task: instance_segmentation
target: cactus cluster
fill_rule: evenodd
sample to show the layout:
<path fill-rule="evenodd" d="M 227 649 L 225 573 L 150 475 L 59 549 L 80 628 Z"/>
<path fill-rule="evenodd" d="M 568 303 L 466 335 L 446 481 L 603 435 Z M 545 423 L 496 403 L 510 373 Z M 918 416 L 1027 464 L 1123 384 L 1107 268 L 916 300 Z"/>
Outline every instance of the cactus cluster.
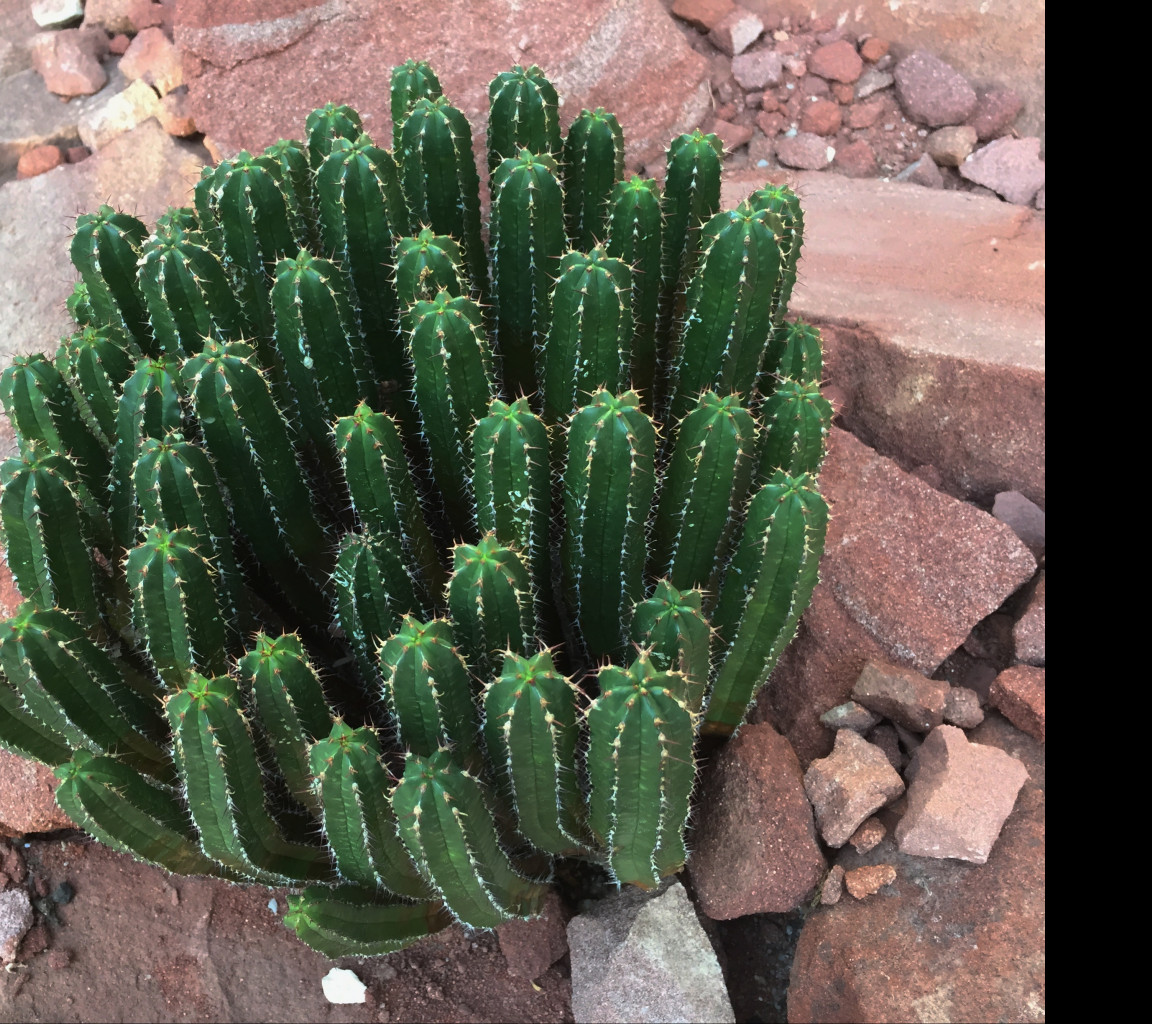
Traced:
<path fill-rule="evenodd" d="M 0 745 L 56 767 L 59 802 L 74 822 L 108 845 L 175 872 L 298 888 L 286 920 L 303 941 L 330 956 L 390 953 L 455 920 L 479 929 L 537 913 L 555 857 L 597 861 L 616 882 L 650 887 L 683 865 L 698 737 L 734 731 L 795 630 L 816 581 L 828 513 L 815 484 L 832 410 L 822 395 L 819 333 L 785 316 L 804 230 L 797 197 L 786 187 L 764 187 L 733 210 L 719 211 L 721 143 L 697 131 L 671 143 L 666 184 L 624 175 L 623 131 L 611 113 L 584 110 L 562 135 L 556 93 L 539 68 L 515 68 L 492 81 L 487 160 L 491 209 L 485 241 L 471 128 L 426 63 L 410 61 L 392 72 L 393 150 L 376 147 L 353 110 L 331 104 L 308 117 L 305 136 L 204 169 L 191 207 L 169 210 L 154 229 L 107 207 L 79 218 L 70 254 L 82 278 L 68 304 L 77 326 L 54 355 L 18 357 L 0 378 L 0 393 L 20 446 L 3 466 L 0 523 L 9 566 L 25 602 L 0 628 Z"/>

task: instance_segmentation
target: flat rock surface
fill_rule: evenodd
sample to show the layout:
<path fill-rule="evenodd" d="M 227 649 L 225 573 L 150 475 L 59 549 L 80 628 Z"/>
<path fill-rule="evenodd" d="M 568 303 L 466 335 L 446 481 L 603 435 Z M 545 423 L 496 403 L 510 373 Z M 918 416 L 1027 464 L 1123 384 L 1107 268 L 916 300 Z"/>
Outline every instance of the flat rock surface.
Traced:
<path fill-rule="evenodd" d="M 956 489 L 990 499 L 1001 490 L 1017 489 L 1039 505 L 1044 505 L 1044 339 L 1045 218 L 1027 209 L 955 191 L 906 188 L 902 184 L 813 173 L 798 173 L 778 179 L 793 183 L 804 203 L 805 239 L 790 313 L 836 327 L 826 333 L 826 373 L 847 395 L 846 420 L 859 435 L 909 468 L 925 462 L 935 466 Z M 726 179 L 722 200 L 726 209 L 765 183 L 762 175 L 743 173 Z"/>
<path fill-rule="evenodd" d="M 0 836 L 17 836 L 34 832 L 46 832 L 73 827 L 73 823 L 57 804 L 54 797 L 57 782 L 51 768 L 37 762 L 22 758 L 0 747 Z"/>
<path fill-rule="evenodd" d="M 865 855 L 845 847 L 837 862 L 849 871 L 862 866 L 889 864 L 896 868 L 896 880 L 865 901 L 843 899 L 834 906 L 818 908 L 807 920 L 797 946 L 788 999 L 788 1020 L 794 1024 L 875 1021 L 1044 1021 L 1045 1013 L 1044 747 L 994 714 L 970 736 L 976 742 L 997 747 L 1023 762 L 1029 775 L 985 865 L 908 856 L 897 851 L 891 835 Z"/>

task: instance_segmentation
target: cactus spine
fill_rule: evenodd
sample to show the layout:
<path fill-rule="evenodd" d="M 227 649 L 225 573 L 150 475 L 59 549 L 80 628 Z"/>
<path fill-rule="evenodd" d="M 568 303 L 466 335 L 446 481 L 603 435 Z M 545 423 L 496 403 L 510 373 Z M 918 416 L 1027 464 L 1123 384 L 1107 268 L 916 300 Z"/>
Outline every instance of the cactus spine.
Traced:
<path fill-rule="evenodd" d="M 577 250 L 588 250 L 604 241 L 608 200 L 614 184 L 624 173 L 624 146 L 623 133 L 615 116 L 601 108 L 592 111 L 584 110 L 571 125 L 563 146 L 565 209 L 568 234 Z"/>

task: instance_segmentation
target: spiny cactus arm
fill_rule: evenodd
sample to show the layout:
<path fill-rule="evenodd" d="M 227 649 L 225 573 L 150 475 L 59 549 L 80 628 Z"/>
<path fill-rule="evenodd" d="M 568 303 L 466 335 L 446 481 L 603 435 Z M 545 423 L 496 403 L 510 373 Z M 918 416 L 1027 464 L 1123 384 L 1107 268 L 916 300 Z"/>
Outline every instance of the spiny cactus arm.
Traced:
<path fill-rule="evenodd" d="M 637 604 L 632 620 L 632 641 L 646 652 L 657 670 L 678 672 L 684 681 L 687 690 L 679 696 L 695 716 L 700 712 L 710 669 L 711 629 L 702 611 L 702 593 L 698 590 L 679 591 L 664 579 L 657 582 L 653 597 Z"/>
<path fill-rule="evenodd" d="M 396 724 L 398 741 L 408 750 L 422 756 L 429 756 L 442 747 L 452 746 L 459 763 L 478 769 L 480 761 L 478 729 L 467 667 L 455 649 L 451 624 L 440 618 L 426 623 L 405 615 L 398 631 L 381 645 L 379 653 L 384 698 Z"/>
<path fill-rule="evenodd" d="M 720 397 L 709 390 L 700 396 L 693 409 L 678 425 L 654 523 L 651 545 L 653 575 L 667 575 L 675 588 L 712 587 L 731 550 L 736 521 L 734 510 L 744 507 L 751 485 L 756 459 L 758 432 L 753 416 L 742 406 L 739 395 Z"/>
<path fill-rule="evenodd" d="M 538 154 L 548 154 L 558 159 L 562 152 L 561 134 L 558 114 L 559 100 L 555 89 L 538 66 L 533 65 L 526 69 L 516 64 L 512 70 L 500 73 L 489 85 L 490 108 L 487 135 L 489 171 L 493 173 L 503 159 L 515 157 L 522 148 Z"/>
<path fill-rule="evenodd" d="M 607 256 L 601 247 L 587 253 L 569 252 L 560 262 L 559 275 L 551 296 L 552 320 L 543 351 L 542 405 L 545 422 L 554 426 L 584 403 L 601 387 L 615 394 L 626 386 L 630 366 L 633 322 L 630 268 L 621 260 Z"/>
<path fill-rule="evenodd" d="M 495 169 L 491 181 L 492 203 L 490 225 L 490 241 L 493 267 L 494 339 L 501 360 L 509 399 L 536 392 L 537 382 L 533 368 L 551 322 L 550 293 L 559 270 L 561 256 L 567 248 L 563 220 L 563 200 L 556 161 L 545 153 L 537 155 L 524 148 L 515 156 L 510 156 Z"/>
<path fill-rule="evenodd" d="M 739 727 L 758 689 L 767 679 L 807 607 L 818 578 L 818 563 L 823 550 L 828 518 L 828 507 L 808 476 L 792 477 L 778 471 L 750 502 L 742 538 L 726 574 L 713 621 L 721 646 L 721 659 L 706 709 L 704 733 L 727 735 Z"/>
<path fill-rule="evenodd" d="M 161 440 L 146 437 L 141 444 L 140 455 L 133 473 L 133 483 L 142 522 L 160 525 L 169 530 L 187 528 L 197 535 L 200 554 L 215 568 L 217 596 L 230 635 L 229 648 L 234 651 L 237 640 L 248 635 L 255 626 L 250 598 L 234 552 L 228 513 L 212 463 L 204 451 L 186 441 L 177 433 L 170 433 Z"/>
<path fill-rule="evenodd" d="M 174 756 L 183 782 L 189 810 L 199 832 L 201 848 L 206 856 L 256 882 L 277 885 L 303 881 L 334 881 L 334 869 L 321 849 L 284 841 L 265 807 L 261 771 L 235 683 L 227 677 L 208 678 L 192 674 L 188 687 L 165 697 L 165 707 L 174 740 Z"/>
<path fill-rule="evenodd" d="M 467 662 L 482 678 L 498 666 L 495 651 L 508 650 L 522 654 L 534 643 L 535 630 L 533 593 L 528 571 L 519 553 L 514 549 L 501 546 L 493 533 L 486 533 L 476 545 L 458 544 L 453 550 L 453 571 L 448 590 L 448 604 L 457 640 Z"/>
<path fill-rule="evenodd" d="M 398 540 L 408 561 L 424 604 L 432 607 L 443 594 L 446 576 L 409 470 L 399 429 L 394 419 L 384 413 L 373 412 L 366 403 L 359 403 L 351 416 L 338 419 L 334 427 L 336 443 L 354 508 L 367 533 L 377 541 Z"/>
<path fill-rule="evenodd" d="M 390 106 L 392 122 L 394 152 L 399 156 L 403 150 L 402 132 L 409 114 L 421 99 L 434 100 L 442 95 L 442 87 L 438 77 L 428 62 L 410 59 L 392 69 L 390 79 Z"/>
<path fill-rule="evenodd" d="M 396 144 L 396 152 L 401 165 L 404 190 L 415 220 L 429 226 L 436 234 L 453 236 L 460 244 L 467 269 L 467 278 L 482 297 L 488 294 L 487 258 L 481 237 L 479 182 L 472 145 L 472 129 L 463 113 L 440 96 L 433 98 L 421 98 L 414 104 L 402 130 L 402 140 Z"/>
<path fill-rule="evenodd" d="M 66 301 L 66 307 L 69 314 L 78 326 L 83 327 L 97 324 L 97 319 L 89 300 L 87 285 L 82 280 L 75 283 L 72 292 Z"/>
<path fill-rule="evenodd" d="M 471 299 L 463 296 L 453 297 L 442 290 L 433 302 L 417 301 L 403 317 L 413 371 L 415 395 L 432 463 L 433 474 L 456 535 L 470 539 L 476 535 L 474 504 L 467 468 L 472 465 L 471 434 L 474 422 L 485 415 L 496 390 L 492 360 L 482 322 L 481 308 Z"/>
<path fill-rule="evenodd" d="M 571 124 L 563 145 L 565 208 L 568 235 L 575 249 L 588 250 L 604 241 L 608 199 L 614 184 L 624 173 L 624 140 L 622 130 L 615 116 L 601 107 L 593 111 L 583 110 Z"/>
<path fill-rule="evenodd" d="M 762 370 L 761 392 L 766 394 L 772 389 L 766 386 L 766 376 L 781 371 L 779 366 L 787 340 L 787 330 L 784 319 L 797 275 L 797 265 L 803 241 L 804 220 L 799 198 L 788 185 L 769 185 L 754 192 L 747 200 L 747 205 L 753 209 L 767 211 L 776 218 L 777 241 L 781 252 L 781 271 L 773 293 L 771 313 L 773 329 Z M 796 379 L 810 380 L 819 378 L 818 372 L 815 377 L 805 376 Z"/>
<path fill-rule="evenodd" d="M 307 246 L 316 247 L 319 241 L 315 219 L 312 183 L 313 175 L 308 151 L 304 143 L 296 140 L 280 139 L 265 149 L 263 155 L 273 160 L 278 165 L 286 201 L 296 237 L 304 239 Z"/>
<path fill-rule="evenodd" d="M 322 809 L 324 833 L 331 848 L 341 876 L 364 886 L 385 889 L 398 895 L 425 900 L 432 893 L 413 864 L 400 838 L 389 797 L 393 782 L 381 762 L 381 750 L 374 732 L 369 728 L 353 729 L 338 719 L 331 723 L 330 733 L 312 745 L 308 757 L 317 799 Z"/>
<path fill-rule="evenodd" d="M 571 418 L 568 431 L 568 462 L 564 474 L 565 525 L 561 553 L 567 595 L 591 658 L 616 657 L 622 655 L 630 612 L 643 595 L 643 573 L 646 554 L 645 526 L 654 491 L 655 431 L 651 420 L 640 409 L 638 396 L 630 391 L 616 397 L 603 390 Z"/>
<path fill-rule="evenodd" d="M 32 759 L 53 767 L 65 762 L 72 756 L 73 748 L 64 735 L 29 710 L 23 692 L 14 685 L 3 670 L 2 641 L 0 641 L 0 746 L 19 756 Z"/>
<path fill-rule="evenodd" d="M 743 206 L 718 214 L 701 229 L 701 258 L 688 290 L 685 321 L 674 361 L 674 390 L 669 414 L 677 420 L 686 414 L 704 389 L 750 395 L 755 384 L 772 327 L 771 298 L 780 270 L 780 255 L 772 214 Z"/>
<path fill-rule="evenodd" d="M 309 886 L 301 893 L 289 897 L 285 923 L 307 945 L 330 959 L 352 956 L 377 956 L 399 951 L 451 924 L 452 917 L 439 902 L 409 902 L 397 899 L 382 899 L 378 892 L 353 885 L 335 887 Z"/>
<path fill-rule="evenodd" d="M 56 605 L 74 613 L 85 626 L 97 627 L 101 620 L 103 589 L 93 560 L 95 516 L 94 504 L 80 480 L 76 469 L 63 456 L 47 454 L 43 448 L 34 448 L 30 458 L 8 460 L 0 470 L 3 485 L 0 497 L 0 522 L 9 566 L 21 594 L 45 607 Z"/>
<path fill-rule="evenodd" d="M 620 181 L 611 190 L 608 205 L 606 253 L 630 265 L 632 272 L 632 303 L 635 328 L 631 348 L 631 387 L 640 394 L 644 411 L 651 415 L 654 408 L 654 392 L 657 376 L 656 326 L 661 286 L 661 248 L 663 232 L 663 218 L 659 192 L 653 179 L 642 179 L 634 175 L 628 182 Z"/>
<path fill-rule="evenodd" d="M 134 369 L 134 360 L 127 350 L 127 338 L 114 328 L 105 326 L 87 326 L 63 341 L 57 354 L 57 367 L 68 382 L 81 413 L 92 430 L 110 452 L 114 447 L 117 412 L 122 386 Z"/>
<path fill-rule="evenodd" d="M 577 854 L 591 843 L 583 823 L 584 809 L 576 766 L 576 750 L 579 731 L 576 708 L 576 690 L 571 682 L 555 670 L 550 652 L 544 651 L 528 659 L 508 651 L 501 674 L 486 687 L 483 698 L 484 714 L 483 732 L 490 762 L 495 766 L 501 786 L 510 798 L 520 834 L 539 850 L 558 856 Z"/>
<path fill-rule="evenodd" d="M 492 928 L 513 917 L 537 914 L 547 888 L 518 874 L 499 845 L 492 818 L 478 780 L 455 764 L 447 750 L 440 750 L 427 757 L 407 754 L 404 775 L 391 795 L 402 838 L 413 861 L 439 893 L 454 917 L 472 928 Z"/>
<path fill-rule="evenodd" d="M 156 355 L 145 303 L 137 284 L 136 273 L 141 248 L 148 233 L 144 224 L 130 215 L 118 212 L 103 204 L 95 214 L 84 214 L 77 218 L 76 233 L 71 241 L 70 255 L 87 288 L 88 302 L 98 321 L 123 327 L 144 354 Z"/>
<path fill-rule="evenodd" d="M 252 693 L 257 711 L 269 738 L 276 761 L 292 795 L 313 814 L 319 816 L 320 806 L 313 789 L 309 766 L 308 748 L 310 744 L 327 736 L 331 722 L 331 714 L 319 679 L 297 635 L 287 634 L 274 638 L 260 631 L 254 638 L 249 652 L 238 661 L 237 673 L 244 686 Z"/>
<path fill-rule="evenodd" d="M 608 850 L 608 864 L 618 882 L 653 888 L 661 877 L 678 869 L 686 858 L 682 837 L 695 775 L 692 747 L 695 732 L 691 714 L 677 694 L 686 686 L 677 673 L 657 672 L 643 653 L 628 670 L 608 666 L 599 673 L 601 695 L 589 706 L 586 716 L 589 734 L 590 820 L 594 832 Z"/>
<path fill-rule="evenodd" d="M 464 295 L 469 289 L 469 276 L 459 244 L 450 235 L 438 235 L 430 228 L 424 227 L 416 236 L 396 239 L 396 258 L 395 287 L 401 308 L 406 308 L 418 300 L 433 300 L 442 289 L 452 296 Z"/>
<path fill-rule="evenodd" d="M 773 389 L 770 372 L 774 371 L 778 376 L 800 381 L 820 381 L 823 377 L 823 358 L 821 332 L 817 327 L 801 319 L 777 324 L 761 375 L 759 387 L 761 394 L 770 394 Z M 774 357 L 774 346 L 779 346 L 779 355 Z"/>
<path fill-rule="evenodd" d="M 720 137 L 697 130 L 673 140 L 667 153 L 667 169 L 663 199 L 664 231 L 662 238 L 662 278 L 657 335 L 659 347 L 658 359 L 667 366 L 666 352 L 676 331 L 676 308 L 678 295 L 682 293 L 695 270 L 701 226 L 720 209 L 720 188 L 723 147 Z"/>
<path fill-rule="evenodd" d="M 766 483 L 777 469 L 783 469 L 792 476 L 817 473 L 825 457 L 827 437 L 830 430 L 833 413 L 832 405 L 822 396 L 818 380 L 805 383 L 788 379 L 778 381 L 761 406 L 761 418 L 764 424 L 763 438 L 760 446 L 758 480 Z"/>
<path fill-rule="evenodd" d="M 335 617 L 354 653 L 365 687 L 374 690 L 381 679 L 377 650 L 382 639 L 392 634 L 402 615 L 411 613 L 418 607 L 411 580 L 395 547 L 387 540 L 376 542 L 359 534 L 348 534 L 341 542 L 333 581 L 336 598 Z"/>
<path fill-rule="evenodd" d="M 55 774 L 60 781 L 55 794 L 56 801 L 73 822 L 109 847 L 174 873 L 189 875 L 210 875 L 242 882 L 244 877 L 207 858 L 197 846 L 191 824 L 177 797 L 169 789 L 150 782 L 123 762 L 109 756 L 94 756 L 87 750 L 77 750 L 71 760 L 58 766 Z"/>
<path fill-rule="evenodd" d="M 133 624 L 158 675 L 168 687 L 185 686 L 196 671 L 222 675 L 227 669 L 227 636 L 223 612 L 218 603 L 213 570 L 198 549 L 199 539 L 188 529 L 166 530 L 152 525 L 144 534 L 143 542 L 130 551 L 125 562 L 125 572 L 133 597 Z"/>
<path fill-rule="evenodd" d="M 333 145 L 337 139 L 356 140 L 362 133 L 362 123 L 359 114 L 350 107 L 329 102 L 323 107 L 315 110 L 306 118 L 305 129 L 308 140 L 309 161 L 314 172 L 318 170 L 332 151 Z"/>

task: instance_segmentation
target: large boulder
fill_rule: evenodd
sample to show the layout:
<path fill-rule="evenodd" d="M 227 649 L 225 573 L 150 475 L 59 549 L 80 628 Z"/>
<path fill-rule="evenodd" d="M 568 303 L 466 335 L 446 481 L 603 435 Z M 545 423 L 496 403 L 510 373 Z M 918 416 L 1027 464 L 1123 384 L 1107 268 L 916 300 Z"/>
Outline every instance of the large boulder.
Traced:
<path fill-rule="evenodd" d="M 532 5 L 500 0 L 479 5 L 469 0 L 446 0 L 432 5 L 414 0 L 243 0 L 224 5 L 210 0 L 184 0 L 177 13 L 175 41 L 184 54 L 195 121 L 221 155 L 259 149 L 282 137 L 299 137 L 308 112 L 330 100 L 351 105 L 363 115 L 366 129 L 381 146 L 390 146 L 391 129 L 387 69 L 410 58 L 427 59 L 439 75 L 446 95 L 470 118 L 479 154 L 488 113 L 487 86 L 494 76 L 518 63 L 540 65 L 565 101 L 560 120 L 566 125 L 584 108 L 602 106 L 615 113 L 624 129 L 630 164 L 637 167 L 658 155 L 674 136 L 697 125 L 708 106 L 707 66 L 703 57 L 691 50 L 659 0 L 564 0 Z"/>

